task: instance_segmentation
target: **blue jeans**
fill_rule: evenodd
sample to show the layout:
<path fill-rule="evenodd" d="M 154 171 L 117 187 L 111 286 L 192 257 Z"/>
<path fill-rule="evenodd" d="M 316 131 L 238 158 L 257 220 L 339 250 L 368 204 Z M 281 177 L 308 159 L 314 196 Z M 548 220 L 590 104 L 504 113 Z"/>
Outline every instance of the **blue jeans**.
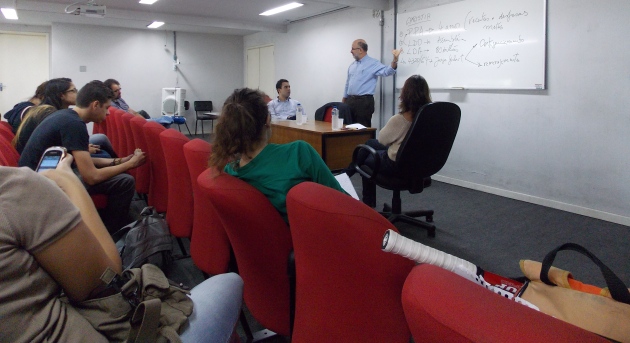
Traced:
<path fill-rule="evenodd" d="M 180 335 L 180 337 L 184 343 L 193 342 L 228 342 L 234 329 L 240 313 L 242 304 L 243 282 L 240 276 L 234 273 L 227 273 L 213 276 L 192 289 L 190 297 L 193 301 L 194 307 L 192 315 L 189 318 L 188 324 Z"/>
<path fill-rule="evenodd" d="M 91 154 L 91 157 L 104 158 L 116 158 L 118 157 L 114 151 L 110 141 L 106 135 L 102 134 L 93 134 L 89 139 L 89 144 L 99 145 L 101 150 L 100 152 L 95 154 Z"/>

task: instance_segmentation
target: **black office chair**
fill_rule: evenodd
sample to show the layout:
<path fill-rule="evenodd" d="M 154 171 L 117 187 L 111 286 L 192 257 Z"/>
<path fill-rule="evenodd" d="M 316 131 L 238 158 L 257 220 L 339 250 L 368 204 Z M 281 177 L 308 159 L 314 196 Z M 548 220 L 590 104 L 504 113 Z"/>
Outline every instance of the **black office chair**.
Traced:
<path fill-rule="evenodd" d="M 315 120 L 322 121 L 331 122 L 331 112 L 333 107 L 335 106 L 338 108 L 340 117 L 344 119 L 344 124 L 349 125 L 355 122 L 352 116 L 350 108 L 347 104 L 340 102 L 329 102 L 317 109 L 314 116 Z"/>
<path fill-rule="evenodd" d="M 202 136 L 204 135 L 204 131 L 203 122 L 204 121 L 210 120 L 212 124 L 212 131 L 213 127 L 214 120 L 220 116 L 216 114 L 207 113 L 213 111 L 213 106 L 212 101 L 194 101 L 194 108 L 196 117 L 195 130 L 195 136 L 197 133 L 197 126 L 199 121 L 202 121 Z M 199 112 L 206 112 L 200 114 Z"/>
<path fill-rule="evenodd" d="M 433 223 L 433 210 L 427 210 L 413 211 L 402 213 L 400 191 L 408 191 L 412 194 L 420 193 L 431 184 L 430 176 L 438 172 L 446 162 L 458 131 L 461 115 L 461 110 L 456 104 L 445 102 L 437 102 L 424 105 L 418 112 L 408 132 L 397 153 L 396 164 L 398 172 L 395 176 L 389 176 L 379 175 L 380 158 L 374 149 L 366 145 L 360 145 L 354 150 L 353 157 L 356 171 L 361 175 L 378 186 L 393 191 L 392 206 L 385 204 L 382 214 L 391 222 L 401 221 L 427 229 L 429 237 L 435 237 L 435 227 Z M 375 160 L 373 169 L 357 161 L 358 152 L 364 148 L 372 154 Z M 426 217 L 426 222 L 414 218 L 416 217 Z"/>

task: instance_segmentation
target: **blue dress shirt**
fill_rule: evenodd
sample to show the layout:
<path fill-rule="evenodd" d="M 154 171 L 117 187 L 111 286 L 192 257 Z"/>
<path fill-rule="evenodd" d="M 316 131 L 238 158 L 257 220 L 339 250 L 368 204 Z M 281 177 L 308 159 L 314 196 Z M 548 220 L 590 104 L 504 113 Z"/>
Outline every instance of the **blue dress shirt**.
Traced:
<path fill-rule="evenodd" d="M 351 95 L 373 95 L 375 91 L 377 79 L 380 76 L 388 76 L 392 75 L 397 71 L 390 66 L 382 64 L 377 60 L 367 55 L 361 59 L 352 63 L 348 69 L 348 74 L 343 97 L 346 98 Z"/>
<path fill-rule="evenodd" d="M 277 98 L 268 103 L 268 108 L 269 112 L 273 119 L 280 120 L 287 120 L 288 117 L 296 117 L 297 105 L 299 101 L 289 98 L 285 101 L 282 101 Z M 304 106 L 302 106 L 303 115 L 306 115 L 306 111 L 304 110 Z"/>

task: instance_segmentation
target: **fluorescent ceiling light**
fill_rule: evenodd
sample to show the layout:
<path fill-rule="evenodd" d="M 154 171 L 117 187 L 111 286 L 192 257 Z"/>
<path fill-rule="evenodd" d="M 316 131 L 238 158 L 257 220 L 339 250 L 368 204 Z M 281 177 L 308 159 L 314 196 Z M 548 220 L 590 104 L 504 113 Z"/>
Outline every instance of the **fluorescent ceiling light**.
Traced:
<path fill-rule="evenodd" d="M 16 9 L 12 8 L 2 8 L 0 9 L 6 19 L 15 20 L 19 19 L 17 14 Z"/>
<path fill-rule="evenodd" d="M 151 5 L 158 1 L 159 0 L 140 0 L 139 3 L 142 4 L 146 4 Z"/>
<path fill-rule="evenodd" d="M 165 22 L 155 21 L 153 22 L 149 25 L 147 27 L 152 29 L 161 27 L 161 26 L 165 24 L 163 23 Z"/>
<path fill-rule="evenodd" d="M 264 16 L 268 16 L 272 15 L 286 11 L 303 6 L 303 4 L 301 3 L 293 2 L 264 12 L 259 14 L 259 15 Z"/>

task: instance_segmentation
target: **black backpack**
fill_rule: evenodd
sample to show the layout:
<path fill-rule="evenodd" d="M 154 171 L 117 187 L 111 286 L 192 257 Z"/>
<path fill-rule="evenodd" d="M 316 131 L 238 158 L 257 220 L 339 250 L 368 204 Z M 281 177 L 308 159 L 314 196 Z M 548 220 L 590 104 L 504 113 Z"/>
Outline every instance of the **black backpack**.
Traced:
<path fill-rule="evenodd" d="M 157 266 L 163 270 L 172 262 L 172 241 L 168 226 L 164 218 L 155 211 L 153 207 L 145 207 L 140 214 L 140 219 L 125 226 L 112 235 L 117 244 L 122 260 L 123 269 L 138 268 L 145 264 L 149 263 Z"/>

